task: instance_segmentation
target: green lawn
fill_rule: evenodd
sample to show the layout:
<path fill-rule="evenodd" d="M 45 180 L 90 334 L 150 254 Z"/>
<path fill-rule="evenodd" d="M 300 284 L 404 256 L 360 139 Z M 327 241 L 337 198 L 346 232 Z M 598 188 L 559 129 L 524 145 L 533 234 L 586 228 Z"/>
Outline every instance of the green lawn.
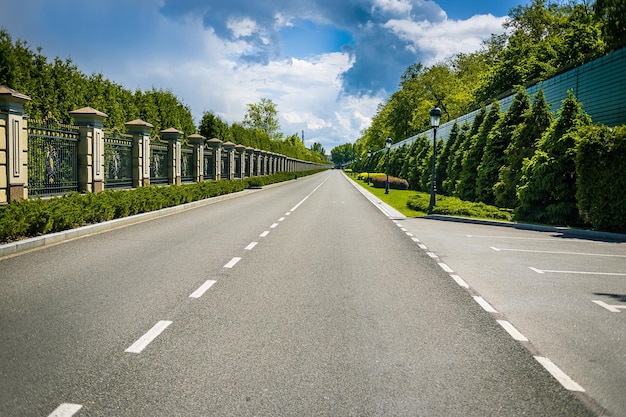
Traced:
<path fill-rule="evenodd" d="M 352 179 L 377 197 L 403 214 L 408 217 L 426 216 L 430 199 L 430 194 L 428 193 L 409 190 L 402 190 L 390 189 L 389 194 L 385 194 L 385 190 L 368 185 L 366 181 L 358 180 L 356 175 L 349 175 Z M 511 221 L 511 211 L 487 205 L 483 203 L 478 203 L 463 201 L 455 197 L 448 197 L 438 195 L 434 213 L 438 214 L 483 219 L 506 221 Z"/>
<path fill-rule="evenodd" d="M 418 194 L 418 192 L 410 190 L 398 190 L 390 189 L 389 194 L 385 194 L 385 190 L 381 188 L 376 188 L 371 185 L 368 185 L 366 181 L 357 180 L 355 175 L 349 177 L 384 202 L 408 217 L 414 217 L 425 216 L 427 213 L 423 211 L 418 211 L 408 208 L 407 204 L 409 197 Z"/>

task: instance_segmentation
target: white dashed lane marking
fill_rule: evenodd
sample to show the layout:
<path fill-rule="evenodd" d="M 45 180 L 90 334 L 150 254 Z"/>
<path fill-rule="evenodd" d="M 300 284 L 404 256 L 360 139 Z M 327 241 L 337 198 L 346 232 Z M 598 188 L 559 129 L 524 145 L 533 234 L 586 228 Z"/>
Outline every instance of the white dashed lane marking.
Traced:
<path fill-rule="evenodd" d="M 203 284 L 188 297 L 193 298 L 200 298 L 207 290 L 217 282 L 214 280 L 208 280 Z"/>
<path fill-rule="evenodd" d="M 124 351 L 130 353 L 140 353 L 173 322 L 172 321 L 162 320 L 156 324 L 145 334 L 141 337 L 133 344 L 128 348 Z"/>
<path fill-rule="evenodd" d="M 224 268 L 232 268 L 243 258 L 239 257 L 233 257 L 228 263 L 224 265 Z"/>
<path fill-rule="evenodd" d="M 71 417 L 82 408 L 82 405 L 78 404 L 67 403 L 63 403 L 52 412 L 48 417 Z"/>

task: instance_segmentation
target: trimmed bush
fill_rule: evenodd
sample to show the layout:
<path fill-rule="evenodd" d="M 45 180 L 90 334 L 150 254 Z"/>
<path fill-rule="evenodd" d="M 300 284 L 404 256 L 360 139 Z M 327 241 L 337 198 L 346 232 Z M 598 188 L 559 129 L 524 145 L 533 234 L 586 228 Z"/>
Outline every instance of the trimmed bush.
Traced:
<path fill-rule="evenodd" d="M 389 188 L 392 189 L 404 190 L 408 190 L 409 185 L 407 180 L 395 177 L 389 176 Z M 370 178 L 371 179 L 375 188 L 386 188 L 386 175 L 377 175 Z"/>
<path fill-rule="evenodd" d="M 486 219 L 511 220 L 511 212 L 481 203 L 477 203 L 464 201 L 456 197 L 452 197 L 438 196 L 436 205 L 433 209 L 434 214 L 481 218 Z M 430 202 L 430 195 L 427 193 L 418 193 L 407 200 L 407 207 L 412 210 L 418 211 L 427 212 Z"/>
<path fill-rule="evenodd" d="M 318 171 L 284 172 L 268 176 L 239 180 L 209 181 L 191 184 L 163 186 L 151 186 L 128 190 L 108 190 L 95 194 L 69 193 L 65 195 L 44 200 L 38 198 L 11 202 L 0 207 L 0 242 L 7 242 L 23 238 L 61 231 L 86 225 L 147 212 L 244 190 L 252 185 L 267 185 L 317 173 Z"/>

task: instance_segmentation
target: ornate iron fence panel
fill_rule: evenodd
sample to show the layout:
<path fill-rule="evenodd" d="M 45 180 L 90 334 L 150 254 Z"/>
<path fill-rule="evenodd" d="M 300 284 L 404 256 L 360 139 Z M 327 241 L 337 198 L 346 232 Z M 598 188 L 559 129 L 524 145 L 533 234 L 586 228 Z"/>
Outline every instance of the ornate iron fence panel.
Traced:
<path fill-rule="evenodd" d="M 31 121 L 28 126 L 28 189 L 29 196 L 45 196 L 56 195 L 74 191 L 78 191 L 78 151 L 79 129 L 73 126 L 63 125 L 51 120 Z"/>
<path fill-rule="evenodd" d="M 192 147 L 182 146 L 181 149 L 181 182 L 194 182 L 194 150 Z"/>
<path fill-rule="evenodd" d="M 220 176 L 221 174 L 221 179 L 229 179 L 229 177 L 230 167 L 228 154 L 224 155 L 225 154 L 222 154 L 221 159 L 221 171 Z"/>
<path fill-rule="evenodd" d="M 105 186 L 108 188 L 128 188 L 132 187 L 133 180 L 132 175 L 132 145 L 133 143 L 131 135 L 126 135 L 115 132 L 104 136 L 105 148 L 105 153 L 104 157 L 105 165 Z"/>
<path fill-rule="evenodd" d="M 169 184 L 168 169 L 168 149 L 167 145 L 154 141 L 152 141 L 150 145 L 150 184 Z"/>
<path fill-rule="evenodd" d="M 235 171 L 234 175 L 236 179 L 237 178 L 241 179 L 242 177 L 242 159 L 240 155 L 238 154 L 236 154 L 235 159 Z"/>
<path fill-rule="evenodd" d="M 205 148 L 203 166 L 203 176 L 205 180 L 214 179 L 213 176 L 213 166 L 214 162 L 212 150 Z"/>

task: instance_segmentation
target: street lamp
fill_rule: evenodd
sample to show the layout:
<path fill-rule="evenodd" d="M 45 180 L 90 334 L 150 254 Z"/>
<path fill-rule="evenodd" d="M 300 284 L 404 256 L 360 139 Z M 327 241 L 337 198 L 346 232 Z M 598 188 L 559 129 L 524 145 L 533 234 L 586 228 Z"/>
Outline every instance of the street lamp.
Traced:
<path fill-rule="evenodd" d="M 385 167 L 386 171 L 386 177 L 385 194 L 389 194 L 389 174 L 388 169 L 389 151 L 391 147 L 392 140 L 391 138 L 387 138 L 385 144 L 386 150 L 387 148 L 386 157 Z"/>
<path fill-rule="evenodd" d="M 430 112 L 430 118 L 431 126 L 433 129 L 433 146 L 432 165 L 431 184 L 431 188 L 430 201 L 428 209 L 428 214 L 432 214 L 434 208 L 436 204 L 436 162 L 437 154 L 436 137 L 437 127 L 439 126 L 441 115 L 441 109 L 438 107 L 434 107 Z"/>
<path fill-rule="evenodd" d="M 370 185 L 370 175 L 369 171 L 370 165 L 370 160 L 372 153 L 372 151 L 370 150 L 368 150 L 367 153 L 368 158 L 367 163 L 368 176 L 367 179 L 367 184 Z"/>

